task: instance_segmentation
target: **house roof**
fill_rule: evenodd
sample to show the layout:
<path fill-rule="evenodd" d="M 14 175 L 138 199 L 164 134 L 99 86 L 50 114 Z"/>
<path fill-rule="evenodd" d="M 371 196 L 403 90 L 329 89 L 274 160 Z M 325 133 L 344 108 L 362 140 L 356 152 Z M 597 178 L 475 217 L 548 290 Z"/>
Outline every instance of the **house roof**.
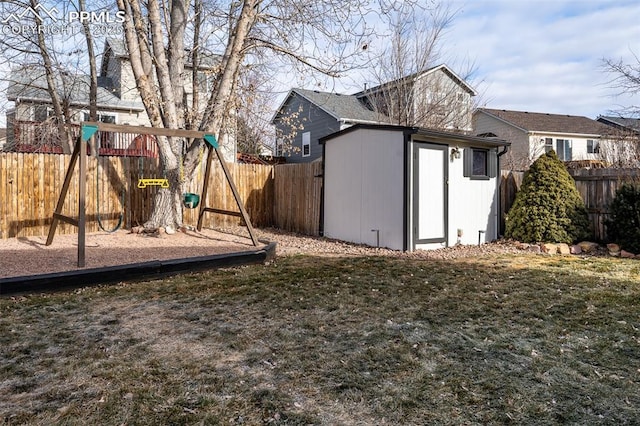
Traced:
<path fill-rule="evenodd" d="M 323 144 L 334 138 L 360 129 L 382 130 L 402 132 L 410 136 L 419 136 L 424 137 L 434 142 L 450 144 L 465 144 L 486 147 L 509 147 L 511 143 L 502 139 L 490 137 L 469 136 L 457 133 L 441 131 L 417 127 L 411 127 L 388 124 L 372 124 L 360 123 L 323 137 L 319 139 L 319 143 Z"/>
<path fill-rule="evenodd" d="M 51 104 L 51 96 L 49 95 L 46 77 L 41 69 L 24 68 L 12 71 L 7 90 L 7 100 L 21 102 L 31 102 L 45 104 Z M 56 76 L 56 86 L 61 97 L 69 100 L 71 106 L 78 107 L 88 107 L 90 103 L 89 96 L 90 77 L 86 75 L 76 75 L 67 74 Z M 112 84 L 108 78 L 98 78 L 97 103 L 98 109 L 109 110 L 143 111 L 145 106 L 140 102 L 123 101 L 108 89 Z"/>
<path fill-rule="evenodd" d="M 438 71 L 442 71 L 446 74 L 472 96 L 476 96 L 477 93 L 474 88 L 470 86 L 467 82 L 458 75 L 445 64 L 441 64 L 422 71 L 414 73 L 400 79 L 384 83 L 380 85 L 369 88 L 354 94 L 354 96 L 361 97 L 383 90 L 387 87 L 393 85 L 402 80 L 414 80 L 420 78 L 425 77 Z"/>
<path fill-rule="evenodd" d="M 376 123 L 387 122 L 387 117 L 381 114 L 368 109 L 355 95 L 348 95 L 295 88 L 290 91 L 272 119 L 272 123 L 277 118 L 281 110 L 291 97 L 297 95 L 312 103 L 339 121 Z"/>
<path fill-rule="evenodd" d="M 118 39 L 109 37 L 105 39 L 105 49 L 110 48 L 114 56 L 122 58 L 128 58 L 128 53 L 126 45 L 124 39 Z"/>
<path fill-rule="evenodd" d="M 484 113 L 498 119 L 522 130 L 529 132 L 545 132 L 554 133 L 577 134 L 601 135 L 606 133 L 607 129 L 605 125 L 589 118 L 582 116 L 578 116 L 543 113 L 527 112 L 482 108 L 478 108 L 475 113 Z"/>
<path fill-rule="evenodd" d="M 124 39 L 118 39 L 109 37 L 105 41 L 105 54 L 103 61 L 108 61 L 108 56 L 106 54 L 109 49 L 112 51 L 114 57 L 128 59 L 128 49 Z M 201 69 L 211 69 L 220 63 L 221 56 L 202 50 L 201 51 L 201 55 L 199 56 L 200 66 Z M 192 55 L 193 51 L 189 49 L 184 49 L 187 56 L 185 63 L 186 67 L 192 67 Z"/>
<path fill-rule="evenodd" d="M 622 128 L 635 131 L 640 133 L 640 119 L 634 118 L 617 117 L 609 116 L 598 116 L 597 121 L 608 125 L 612 125 L 618 128 Z"/>

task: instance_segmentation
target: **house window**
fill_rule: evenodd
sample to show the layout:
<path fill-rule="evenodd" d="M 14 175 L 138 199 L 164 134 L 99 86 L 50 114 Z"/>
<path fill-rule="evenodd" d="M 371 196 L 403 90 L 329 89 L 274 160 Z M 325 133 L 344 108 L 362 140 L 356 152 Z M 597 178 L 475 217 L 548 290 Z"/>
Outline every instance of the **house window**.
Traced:
<path fill-rule="evenodd" d="M 591 140 L 587 140 L 587 153 L 593 154 L 597 154 L 600 152 L 600 148 L 599 143 L 598 141 Z"/>
<path fill-rule="evenodd" d="M 104 114 L 101 113 L 97 114 L 97 122 L 107 123 L 111 124 L 115 124 L 116 122 L 116 116 L 111 114 Z M 84 112 L 83 115 L 83 121 L 89 121 L 90 119 L 90 115 L 88 112 Z"/>
<path fill-rule="evenodd" d="M 472 179 L 488 179 L 496 176 L 497 163 L 495 153 L 493 153 L 487 149 L 469 148 L 465 148 L 464 153 L 463 175 Z"/>
<path fill-rule="evenodd" d="M 107 148 L 105 149 L 117 148 L 114 144 L 115 137 L 113 133 L 101 131 L 97 133 L 96 138 L 98 148 Z M 116 124 L 116 116 L 113 114 L 97 113 L 97 122 L 112 124 Z M 82 113 L 83 121 L 90 121 L 90 114 L 85 111 Z"/>
<path fill-rule="evenodd" d="M 544 141 L 544 145 L 545 153 L 547 153 L 552 150 L 553 150 L 553 142 L 552 138 L 545 138 Z"/>
<path fill-rule="evenodd" d="M 198 91 L 202 93 L 207 93 L 211 91 L 212 89 L 212 83 L 211 79 L 206 73 L 202 72 L 198 72 L 196 77 L 197 81 Z"/>
<path fill-rule="evenodd" d="M 572 141 L 565 139 L 556 139 L 556 151 L 558 158 L 562 161 L 570 161 L 572 157 Z"/>
<path fill-rule="evenodd" d="M 304 132 L 302 135 L 302 157 L 306 157 L 310 156 L 310 132 Z"/>
<path fill-rule="evenodd" d="M 41 122 L 45 121 L 51 117 L 55 117 L 55 113 L 53 108 L 45 106 L 46 105 L 36 105 L 34 108 L 34 121 Z"/>

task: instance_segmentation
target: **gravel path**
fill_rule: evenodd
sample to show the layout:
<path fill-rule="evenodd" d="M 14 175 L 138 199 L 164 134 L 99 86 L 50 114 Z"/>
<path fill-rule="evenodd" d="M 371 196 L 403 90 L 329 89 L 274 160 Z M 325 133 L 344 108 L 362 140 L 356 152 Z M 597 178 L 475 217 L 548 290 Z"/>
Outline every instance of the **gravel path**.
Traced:
<path fill-rule="evenodd" d="M 422 250 L 411 252 L 404 252 L 382 248 L 377 248 L 320 237 L 310 237 L 270 228 L 256 230 L 260 238 L 278 242 L 277 255 L 282 256 L 300 254 L 331 256 L 341 256 L 350 255 L 355 256 L 370 255 L 402 256 L 407 257 L 429 259 L 449 259 L 478 256 L 496 253 L 517 253 L 522 251 L 517 249 L 516 245 L 509 242 L 500 242 L 488 244 L 463 246 L 458 246 L 434 250 Z"/>

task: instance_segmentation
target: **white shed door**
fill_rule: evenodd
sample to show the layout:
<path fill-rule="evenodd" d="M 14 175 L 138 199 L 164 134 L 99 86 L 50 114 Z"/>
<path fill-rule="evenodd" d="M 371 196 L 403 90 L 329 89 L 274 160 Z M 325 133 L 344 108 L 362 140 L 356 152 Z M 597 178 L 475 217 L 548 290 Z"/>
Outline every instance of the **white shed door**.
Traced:
<path fill-rule="evenodd" d="M 421 143 L 415 143 L 414 148 L 414 170 L 413 193 L 414 199 L 413 204 L 414 244 L 446 242 L 447 222 L 446 218 L 447 212 L 447 179 L 448 171 L 446 159 L 448 150 L 446 146 Z"/>

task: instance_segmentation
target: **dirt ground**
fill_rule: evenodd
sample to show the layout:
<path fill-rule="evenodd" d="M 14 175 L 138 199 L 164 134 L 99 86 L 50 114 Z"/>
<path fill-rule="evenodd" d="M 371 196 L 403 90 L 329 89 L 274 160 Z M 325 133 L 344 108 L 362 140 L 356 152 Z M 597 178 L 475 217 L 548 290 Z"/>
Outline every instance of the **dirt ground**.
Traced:
<path fill-rule="evenodd" d="M 86 268 L 93 268 L 129 264 L 148 261 L 174 259 L 246 251 L 256 249 L 249 238 L 240 235 L 210 230 L 178 232 L 172 235 L 163 234 L 159 235 L 135 234 L 124 230 L 111 233 L 96 233 L 86 234 Z M 56 235 L 51 246 L 45 246 L 46 236 L 16 238 L 0 240 L 0 278 L 77 270 L 77 235 Z"/>
<path fill-rule="evenodd" d="M 110 234 L 105 232 L 88 234 L 86 240 L 86 268 L 120 265 L 157 260 L 165 260 L 255 250 L 245 227 L 236 227 L 216 230 L 204 229 L 200 232 L 193 230 L 188 230 L 171 235 L 162 234 L 158 235 L 136 234 L 123 230 Z M 404 253 L 383 248 L 376 248 L 319 237 L 311 237 L 269 228 L 255 230 L 260 241 L 276 241 L 276 256 L 284 256 L 302 254 L 328 256 L 367 256 L 371 255 L 396 256 L 415 258 L 444 259 L 474 256 L 491 253 L 517 252 L 515 245 L 508 243 L 484 244 L 480 246 L 458 246 L 444 249 Z M 46 236 L 16 238 L 0 240 L 0 278 L 77 270 L 77 235 L 73 235 L 56 235 L 51 246 L 45 246 Z"/>

